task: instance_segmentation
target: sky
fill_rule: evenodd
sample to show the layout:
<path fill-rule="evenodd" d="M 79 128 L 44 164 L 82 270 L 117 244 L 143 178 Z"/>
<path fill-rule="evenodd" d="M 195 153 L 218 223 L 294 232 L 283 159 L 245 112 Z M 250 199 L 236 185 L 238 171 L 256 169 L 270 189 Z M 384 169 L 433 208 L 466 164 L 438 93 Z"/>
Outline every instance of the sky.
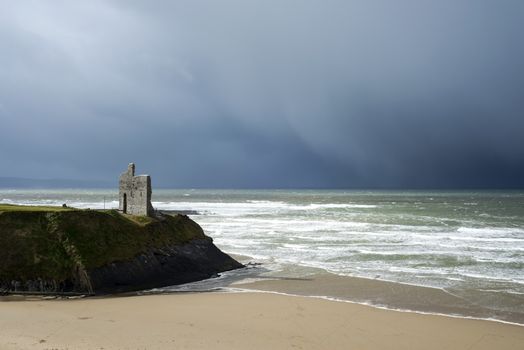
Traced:
<path fill-rule="evenodd" d="M 221 0 L 172 1 L 104 0 L 76 1 L 56 0 L 14 1 L 0 0 L 0 176 L 50 179 L 115 180 L 131 161 L 137 163 L 137 172 L 151 174 L 154 186 L 180 188 L 524 188 L 524 2 L 520 0 L 321 0 Z"/>

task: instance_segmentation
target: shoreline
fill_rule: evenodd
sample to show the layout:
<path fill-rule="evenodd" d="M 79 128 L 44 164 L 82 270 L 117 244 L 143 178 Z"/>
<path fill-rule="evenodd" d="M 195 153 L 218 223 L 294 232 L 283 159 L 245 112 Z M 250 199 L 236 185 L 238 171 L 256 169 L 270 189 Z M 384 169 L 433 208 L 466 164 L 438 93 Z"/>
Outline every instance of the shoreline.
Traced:
<path fill-rule="evenodd" d="M 432 312 L 428 312 L 405 309 L 395 308 L 384 306 L 363 302 L 354 301 L 345 299 L 336 298 L 328 296 L 312 295 L 305 295 L 293 294 L 281 292 L 264 290 L 235 288 L 228 288 L 228 290 L 220 291 L 209 291 L 209 293 L 253 293 L 272 294 L 293 297 L 309 298 L 329 301 L 334 302 L 338 302 L 364 306 L 386 311 L 390 311 L 411 314 L 415 314 L 431 316 L 447 317 L 457 319 L 492 322 L 515 326 L 524 327 L 524 323 L 520 323 L 502 320 L 494 318 L 484 318 L 454 314 L 449 314 Z M 179 292 L 182 293 L 197 293 L 195 292 Z M 177 294 L 175 292 L 171 294 Z"/>
<path fill-rule="evenodd" d="M 20 294 L 0 295 L 0 303 L 7 301 L 98 299 L 109 299 L 138 296 L 190 294 L 195 293 L 242 293 L 249 292 L 266 293 L 294 297 L 304 297 L 366 306 L 382 310 L 427 315 L 431 315 L 470 320 L 480 320 L 524 327 L 524 312 L 503 312 L 474 304 L 441 288 L 423 286 L 405 283 L 360 277 L 339 275 L 317 268 L 315 273 L 299 277 L 265 269 L 264 264 L 253 262 L 253 258 L 243 255 L 229 254 L 247 267 L 222 273 L 218 276 L 190 283 L 134 292 L 91 296 L 87 295 L 77 295 L 73 296 Z M 304 266 L 297 265 L 300 269 Z"/>
<path fill-rule="evenodd" d="M 312 268 L 299 265 L 292 265 L 293 273 L 282 271 L 273 271 L 265 268 L 263 264 L 257 264 L 263 271 L 232 282 L 221 287 L 229 288 L 281 293 L 285 295 L 315 297 L 369 306 L 387 310 L 446 316 L 470 319 L 487 320 L 524 326 L 524 295 L 505 296 L 511 298 L 516 307 L 510 311 L 496 308 L 493 303 L 501 301 L 486 299 L 482 305 L 467 299 L 467 296 L 446 289 L 393 281 L 354 276 L 340 275 L 318 268 Z M 234 258 L 246 265 L 254 260 L 251 256 L 231 254 Z"/>
<path fill-rule="evenodd" d="M 327 273 L 313 275 L 303 279 L 267 279 L 244 283 L 235 283 L 231 287 L 249 290 L 255 290 L 280 293 L 291 295 L 322 298 L 330 300 L 360 304 L 387 310 L 446 316 L 469 319 L 488 320 L 524 326 L 524 313 L 520 310 L 500 310 L 477 304 L 443 289 L 379 280 L 357 277 L 343 276 Z M 524 298 L 517 298 L 523 302 Z"/>
<path fill-rule="evenodd" d="M 486 318 L 456 314 L 450 314 L 434 312 L 429 312 L 407 309 L 396 308 L 364 302 L 362 302 L 320 295 L 305 295 L 288 293 L 268 290 L 249 288 L 224 287 L 217 290 L 185 291 L 153 292 L 148 293 L 138 292 L 133 292 L 95 296 L 89 295 L 75 295 L 69 296 L 59 295 L 19 294 L 15 293 L 7 295 L 0 295 L 0 304 L 5 303 L 48 301 L 63 301 L 86 300 L 108 300 L 122 298 L 156 296 L 179 295 L 206 294 L 240 294 L 244 293 L 280 295 L 290 297 L 309 298 L 334 302 L 345 303 L 373 308 L 380 310 L 398 312 L 402 313 L 444 317 L 459 319 L 492 322 L 515 326 L 524 327 L 524 323 L 520 323 L 493 318 Z"/>
<path fill-rule="evenodd" d="M 389 349 L 423 348 L 428 349 L 463 349 L 469 347 L 480 349 L 520 349 L 524 343 L 524 333 L 521 326 L 483 320 L 477 320 L 385 310 L 369 306 L 310 297 L 280 295 L 273 292 L 246 292 L 235 293 L 189 293 L 66 300 L 37 300 L 13 302 L 0 302 L 0 347 L 4 350 L 37 349 L 90 349 L 94 348 L 115 349 L 161 349 L 165 348 L 216 349 L 237 349 L 241 348 L 264 349 L 270 348 L 283 349 L 287 348 L 320 349 L 330 348 Z"/>

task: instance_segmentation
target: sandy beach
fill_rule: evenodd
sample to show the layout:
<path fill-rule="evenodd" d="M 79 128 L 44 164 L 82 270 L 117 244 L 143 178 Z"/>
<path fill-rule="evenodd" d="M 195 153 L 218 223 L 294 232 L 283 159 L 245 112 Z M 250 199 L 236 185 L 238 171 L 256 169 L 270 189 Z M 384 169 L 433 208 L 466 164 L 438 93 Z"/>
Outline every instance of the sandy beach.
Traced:
<path fill-rule="evenodd" d="M 524 345 L 524 327 L 496 322 L 392 311 L 356 304 L 305 297 L 288 296 L 269 293 L 203 293 L 79 299 L 75 300 L 29 300 L 0 302 L 0 350 L 27 349 L 294 349 L 499 349 L 522 349 Z"/>
<path fill-rule="evenodd" d="M 318 271 L 320 272 L 301 278 L 291 278 L 287 276 L 275 276 L 271 277 L 255 276 L 254 281 L 244 280 L 233 283 L 231 287 L 260 291 L 268 291 L 286 294 L 304 296 L 326 296 L 333 299 L 357 302 L 358 303 L 379 306 L 395 310 L 407 310 L 424 313 L 450 315 L 459 315 L 472 318 L 501 320 L 511 323 L 524 324 L 524 314 L 521 310 L 521 306 L 524 300 L 521 296 L 515 296 L 510 300 L 505 300 L 502 295 L 494 298 L 485 299 L 483 305 L 468 299 L 468 295 L 462 296 L 456 291 L 452 293 L 443 289 L 426 287 L 386 281 L 348 276 L 342 276 Z M 491 307 L 502 301 L 516 306 L 512 309 L 507 308 L 502 312 Z"/>

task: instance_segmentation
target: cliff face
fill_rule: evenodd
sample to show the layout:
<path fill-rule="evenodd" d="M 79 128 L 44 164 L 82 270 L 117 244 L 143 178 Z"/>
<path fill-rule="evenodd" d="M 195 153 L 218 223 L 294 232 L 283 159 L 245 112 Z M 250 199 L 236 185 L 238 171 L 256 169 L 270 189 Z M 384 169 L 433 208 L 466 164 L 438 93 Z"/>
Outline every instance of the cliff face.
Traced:
<path fill-rule="evenodd" d="M 9 292 L 22 291 L 58 293 L 69 292 L 95 294 L 130 291 L 189 282 L 207 278 L 217 273 L 243 266 L 219 250 L 203 232 L 200 226 L 184 215 L 166 215 L 158 218 L 138 217 L 123 215 L 115 211 L 73 210 L 53 208 L 11 207 L 0 207 L 0 291 Z"/>

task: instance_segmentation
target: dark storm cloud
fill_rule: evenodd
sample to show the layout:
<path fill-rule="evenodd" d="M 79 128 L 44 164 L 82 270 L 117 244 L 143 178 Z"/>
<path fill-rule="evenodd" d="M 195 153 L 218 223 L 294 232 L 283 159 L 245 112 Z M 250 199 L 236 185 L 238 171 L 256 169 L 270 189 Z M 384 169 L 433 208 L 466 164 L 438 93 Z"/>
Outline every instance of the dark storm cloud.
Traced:
<path fill-rule="evenodd" d="M 150 172 L 158 185 L 185 187 L 524 187 L 524 45 L 520 36 L 524 31 L 524 4 L 520 1 L 459 0 L 427 1 L 238 1 L 147 2 L 143 1 L 23 1 L 0 5 L 0 176 L 103 179 L 116 176 L 131 159 L 138 163 L 138 170 Z"/>

